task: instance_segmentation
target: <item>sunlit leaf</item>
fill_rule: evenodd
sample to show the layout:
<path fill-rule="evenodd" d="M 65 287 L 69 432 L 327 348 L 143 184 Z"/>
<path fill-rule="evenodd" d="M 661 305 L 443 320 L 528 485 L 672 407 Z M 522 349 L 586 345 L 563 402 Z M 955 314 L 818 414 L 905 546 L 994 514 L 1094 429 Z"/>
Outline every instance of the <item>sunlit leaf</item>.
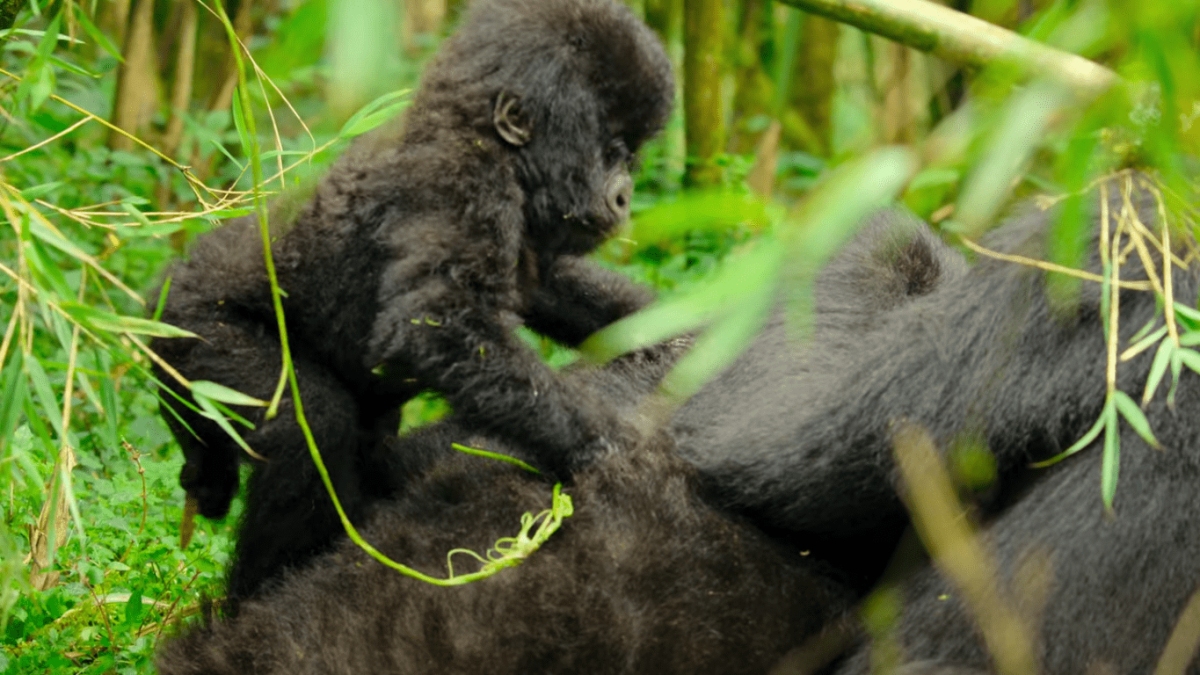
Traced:
<path fill-rule="evenodd" d="M 60 302 L 60 308 L 80 324 L 96 330 L 120 333 L 124 332 L 159 337 L 197 337 L 194 333 L 174 326 L 149 319 L 119 315 L 99 308 L 70 301 Z"/>
<path fill-rule="evenodd" d="M 266 407 L 266 402 L 211 381 L 193 381 L 191 389 L 193 395 L 207 399 L 233 405 Z"/>
<path fill-rule="evenodd" d="M 352 138 L 367 132 L 392 119 L 412 103 L 407 99 L 410 89 L 403 89 L 384 94 L 367 104 L 347 120 L 337 135 L 342 138 Z"/>

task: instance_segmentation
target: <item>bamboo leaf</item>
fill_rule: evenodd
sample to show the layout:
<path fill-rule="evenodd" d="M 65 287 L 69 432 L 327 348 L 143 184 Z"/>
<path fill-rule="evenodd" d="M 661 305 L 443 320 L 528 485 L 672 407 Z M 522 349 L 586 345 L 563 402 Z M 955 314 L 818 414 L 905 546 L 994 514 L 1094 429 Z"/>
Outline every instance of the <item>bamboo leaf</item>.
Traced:
<path fill-rule="evenodd" d="M 1078 452 L 1092 443 L 1104 428 L 1106 418 L 1103 412 L 1091 428 L 1078 441 L 1061 453 L 1046 460 L 1035 462 L 1030 465 L 1033 468 L 1045 468 L 1057 463 L 1063 459 Z"/>
<path fill-rule="evenodd" d="M 74 320 L 91 329 L 117 333 L 126 332 L 157 337 L 197 337 L 194 333 L 156 320 L 119 315 L 99 308 L 65 300 L 59 307 Z"/>
<path fill-rule="evenodd" d="M 1181 349 L 1177 351 L 1177 355 L 1181 363 L 1197 373 L 1200 373 L 1200 353 L 1190 349 Z"/>
<path fill-rule="evenodd" d="M 193 397 L 204 415 L 213 421 L 248 454 L 259 459 L 263 459 L 261 455 L 255 453 L 241 436 L 233 427 L 212 401 L 206 397 L 193 391 Z"/>
<path fill-rule="evenodd" d="M 1149 422 L 1140 408 L 1128 395 L 1118 390 L 1113 392 L 1113 400 L 1117 410 L 1137 433 L 1150 445 L 1155 449 L 1162 447 L 1154 436 Z"/>
<path fill-rule="evenodd" d="M 1160 344 L 1151 367 L 1142 399 L 1142 405 L 1148 404 L 1152 399 L 1170 363 L 1174 347 L 1170 341 L 1164 340 Z"/>
<path fill-rule="evenodd" d="M 1124 352 L 1120 356 L 1120 361 L 1127 361 L 1149 348 L 1157 341 L 1162 339 L 1167 333 L 1167 329 L 1165 325 L 1148 335 L 1138 340 L 1133 344 Z"/>
<path fill-rule="evenodd" d="M 1114 404 L 1116 398 L 1112 398 L 1106 406 L 1102 417 L 1105 421 L 1105 433 L 1104 450 L 1102 466 L 1102 497 L 1106 511 L 1113 512 L 1113 506 L 1119 473 L 1120 446 L 1116 408 Z"/>
<path fill-rule="evenodd" d="M 407 97 L 411 90 L 406 88 L 388 93 L 378 97 L 365 105 L 349 118 L 338 133 L 339 138 L 352 138 L 373 129 L 394 117 L 412 103 Z"/>
<path fill-rule="evenodd" d="M 266 407 L 266 402 L 211 381 L 200 380 L 191 382 L 191 390 L 194 397 L 199 397 L 212 401 L 217 401 L 233 405 Z M 199 405 L 199 398 L 196 399 Z"/>
<path fill-rule="evenodd" d="M 782 248 L 776 240 L 763 239 L 751 250 L 726 262 L 709 280 L 688 291 L 658 302 L 644 310 L 617 322 L 588 338 L 579 348 L 584 357 L 597 362 L 604 362 L 629 351 L 654 344 L 668 338 L 700 327 L 738 306 L 763 288 L 774 286 L 782 260 Z"/>

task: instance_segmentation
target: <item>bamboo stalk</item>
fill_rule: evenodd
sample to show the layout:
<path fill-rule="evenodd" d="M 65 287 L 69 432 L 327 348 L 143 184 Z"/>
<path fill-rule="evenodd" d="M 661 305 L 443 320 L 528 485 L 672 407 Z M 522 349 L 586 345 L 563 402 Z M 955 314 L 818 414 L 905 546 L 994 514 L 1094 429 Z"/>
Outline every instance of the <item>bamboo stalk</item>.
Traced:
<path fill-rule="evenodd" d="M 1120 78 L 1112 71 L 1082 57 L 1055 49 L 974 17 L 925 0 L 777 0 L 784 4 L 826 17 L 890 39 L 957 64 L 982 67 L 1001 62 L 1013 63 L 1031 73 L 1047 75 L 1060 81 L 1084 98 L 1095 98 L 1120 82 Z"/>

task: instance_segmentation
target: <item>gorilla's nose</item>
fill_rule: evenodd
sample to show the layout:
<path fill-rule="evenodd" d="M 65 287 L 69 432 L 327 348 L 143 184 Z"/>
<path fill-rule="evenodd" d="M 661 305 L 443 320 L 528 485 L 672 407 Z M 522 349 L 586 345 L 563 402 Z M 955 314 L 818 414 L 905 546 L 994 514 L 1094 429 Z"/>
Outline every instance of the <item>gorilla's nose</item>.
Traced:
<path fill-rule="evenodd" d="M 633 188 L 633 181 L 627 174 L 617 178 L 613 181 L 608 192 L 607 203 L 609 209 L 620 223 L 630 218 L 630 213 Z"/>

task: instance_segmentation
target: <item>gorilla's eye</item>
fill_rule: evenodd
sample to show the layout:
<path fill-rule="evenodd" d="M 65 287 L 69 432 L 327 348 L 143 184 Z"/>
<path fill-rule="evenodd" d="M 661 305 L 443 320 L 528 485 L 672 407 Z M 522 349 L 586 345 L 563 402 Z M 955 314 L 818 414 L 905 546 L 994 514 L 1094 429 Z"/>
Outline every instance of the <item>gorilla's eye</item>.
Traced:
<path fill-rule="evenodd" d="M 632 155 L 628 150 L 623 140 L 619 139 L 615 139 L 608 144 L 605 153 L 605 163 L 609 166 L 614 166 L 620 163 L 627 163 L 632 159 Z"/>

